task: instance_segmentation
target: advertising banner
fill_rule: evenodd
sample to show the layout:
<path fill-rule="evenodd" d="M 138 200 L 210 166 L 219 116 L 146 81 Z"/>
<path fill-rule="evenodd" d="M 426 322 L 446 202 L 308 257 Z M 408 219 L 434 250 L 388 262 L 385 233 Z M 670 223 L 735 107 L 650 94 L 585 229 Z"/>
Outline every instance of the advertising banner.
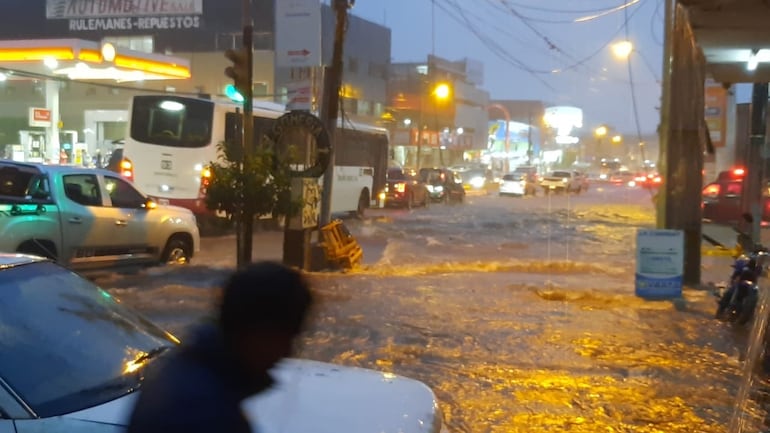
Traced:
<path fill-rule="evenodd" d="M 705 90 L 705 111 L 704 115 L 709 132 L 711 140 L 715 148 L 724 147 L 726 144 L 725 140 L 726 130 L 727 90 L 719 83 L 707 80 Z"/>
<path fill-rule="evenodd" d="M 308 67 L 321 66 L 321 8 L 319 0 L 282 0 L 276 2 L 275 54 L 277 67 Z"/>
<path fill-rule="evenodd" d="M 684 257 L 684 235 L 682 230 L 644 230 L 640 229 L 637 233 L 637 240 L 635 285 L 636 295 L 644 298 L 655 299 L 663 299 L 678 298 L 682 296 Z"/>

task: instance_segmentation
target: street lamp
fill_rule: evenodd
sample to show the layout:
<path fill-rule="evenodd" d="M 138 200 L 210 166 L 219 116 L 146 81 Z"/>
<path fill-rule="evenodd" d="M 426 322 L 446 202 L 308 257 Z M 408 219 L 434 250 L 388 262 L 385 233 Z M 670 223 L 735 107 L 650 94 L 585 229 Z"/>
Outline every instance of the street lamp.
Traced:
<path fill-rule="evenodd" d="M 625 60 L 629 57 L 634 50 L 633 44 L 630 41 L 625 40 L 614 43 L 611 47 L 612 51 L 615 56 L 619 59 Z"/>
<path fill-rule="evenodd" d="M 441 83 L 436 85 L 433 92 L 434 96 L 439 100 L 447 100 L 451 93 L 451 89 L 447 83 Z"/>
<path fill-rule="evenodd" d="M 608 129 L 607 127 L 602 125 L 602 126 L 597 127 L 594 132 L 595 136 L 597 140 L 597 152 L 599 155 L 602 151 L 602 141 L 604 137 L 608 134 Z"/>
<path fill-rule="evenodd" d="M 620 144 L 622 141 L 622 136 L 618 135 L 616 135 L 612 137 L 611 140 L 613 144 Z"/>
<path fill-rule="evenodd" d="M 420 100 L 420 108 L 418 128 L 417 156 L 416 161 L 416 168 L 418 171 L 421 167 L 421 158 L 423 137 L 424 107 L 423 101 L 425 94 L 425 85 L 431 84 L 426 81 L 422 81 L 422 90 L 419 98 Z M 439 83 L 434 85 L 429 93 L 433 100 L 434 110 L 434 115 L 436 115 L 438 101 L 445 101 L 451 98 L 450 97 L 452 92 L 451 86 L 446 83 Z M 443 164 L 443 153 L 440 152 L 440 156 Z M 437 124 L 435 129 L 438 129 Z"/>

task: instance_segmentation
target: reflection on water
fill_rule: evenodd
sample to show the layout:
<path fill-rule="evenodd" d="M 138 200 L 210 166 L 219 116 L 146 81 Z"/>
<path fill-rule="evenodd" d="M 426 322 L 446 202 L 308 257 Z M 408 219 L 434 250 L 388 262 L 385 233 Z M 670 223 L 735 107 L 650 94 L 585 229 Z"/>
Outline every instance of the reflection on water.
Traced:
<path fill-rule="evenodd" d="M 494 198 L 472 198 L 463 206 L 433 206 L 415 211 L 379 211 L 383 217 L 349 221 L 350 229 L 367 249 L 367 267 L 345 274 L 312 274 L 320 305 L 302 340 L 301 357 L 381 370 L 420 379 L 435 389 L 451 432 L 563 432 L 726 433 L 740 377 L 738 356 L 746 345 L 742 331 L 713 320 L 714 302 L 708 293 L 687 289 L 682 303 L 653 302 L 634 297 L 633 281 L 635 228 L 655 225 L 652 205 L 591 205 L 591 192 L 560 206 L 556 196 L 549 208 L 545 198 L 499 201 Z M 187 319 L 206 304 L 214 291 L 200 290 L 202 274 L 189 275 L 189 268 L 172 279 L 131 282 L 117 292 L 165 323 L 183 328 Z M 552 256 L 546 255 L 546 242 L 552 242 Z M 748 399 L 757 397 L 755 382 Z"/>
<path fill-rule="evenodd" d="M 729 425 L 729 433 L 758 432 L 764 428 L 766 414 L 766 405 L 769 401 L 766 386 L 763 358 L 765 354 L 765 337 L 770 311 L 770 293 L 766 290 L 760 290 L 758 302 L 748 340 L 746 355 L 743 365 L 742 376 L 739 389 L 736 397 L 734 410 Z"/>

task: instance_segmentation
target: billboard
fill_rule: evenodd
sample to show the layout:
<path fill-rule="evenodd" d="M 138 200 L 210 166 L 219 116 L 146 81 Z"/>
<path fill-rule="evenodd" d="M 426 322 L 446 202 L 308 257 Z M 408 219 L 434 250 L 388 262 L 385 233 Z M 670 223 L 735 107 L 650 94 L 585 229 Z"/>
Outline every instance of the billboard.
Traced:
<path fill-rule="evenodd" d="M 167 30 L 192 29 L 200 27 L 200 17 L 203 13 L 203 0 L 46 0 L 46 18 L 50 20 L 69 20 L 69 31 L 135 30 Z"/>

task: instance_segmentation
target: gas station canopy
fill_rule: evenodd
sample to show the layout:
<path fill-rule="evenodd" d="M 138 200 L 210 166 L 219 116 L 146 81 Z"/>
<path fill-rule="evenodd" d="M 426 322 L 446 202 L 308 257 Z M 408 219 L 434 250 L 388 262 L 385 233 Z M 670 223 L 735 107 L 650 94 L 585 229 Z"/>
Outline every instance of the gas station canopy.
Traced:
<path fill-rule="evenodd" d="M 0 67 L 7 70 L 43 76 L 59 76 L 73 80 L 110 80 L 118 82 L 130 82 L 152 80 L 189 79 L 191 75 L 189 62 L 185 59 L 136 51 L 114 46 L 109 43 L 101 44 L 97 42 L 75 39 L 50 39 L 46 40 L 24 40 L 0 41 Z"/>
<path fill-rule="evenodd" d="M 707 72 L 717 81 L 724 83 L 761 82 L 770 82 L 770 17 L 770 3 L 766 0 L 679 0 L 679 3 L 687 8 L 689 20 L 697 43 L 701 48 L 705 57 Z"/>

